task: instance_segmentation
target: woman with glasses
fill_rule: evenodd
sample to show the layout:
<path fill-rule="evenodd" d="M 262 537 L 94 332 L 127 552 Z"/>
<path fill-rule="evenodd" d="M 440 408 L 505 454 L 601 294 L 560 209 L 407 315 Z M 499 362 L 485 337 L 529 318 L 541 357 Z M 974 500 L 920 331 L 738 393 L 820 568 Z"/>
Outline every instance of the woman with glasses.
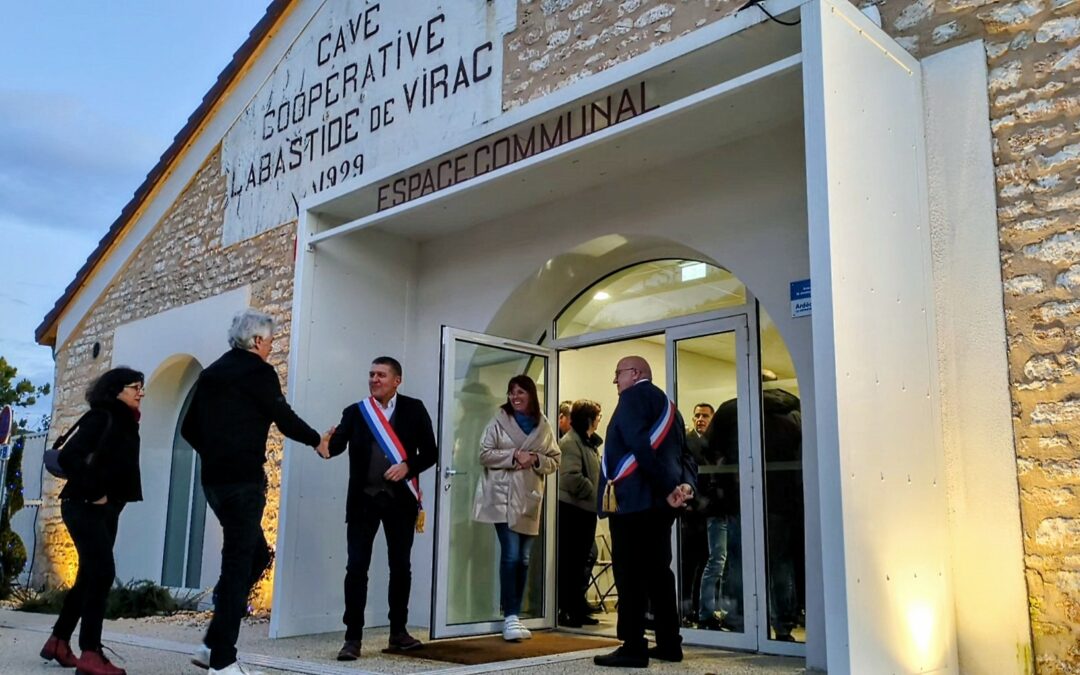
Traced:
<path fill-rule="evenodd" d="M 500 546 L 500 595 L 504 621 L 503 636 L 508 642 L 531 638 L 531 634 L 519 620 L 532 546 L 539 532 L 546 476 L 559 470 L 560 452 L 554 431 L 540 409 L 535 382 L 525 374 L 510 378 L 507 389 L 507 402 L 501 406 L 485 430 L 481 440 L 480 464 L 485 468 L 478 485 L 473 515 L 475 521 L 494 523 Z"/>
<path fill-rule="evenodd" d="M 595 537 L 597 522 L 597 490 L 600 474 L 598 449 L 603 439 L 596 433 L 601 417 L 601 408 L 598 402 L 584 399 L 573 402 L 569 415 L 570 428 L 560 441 L 561 461 L 559 472 L 559 517 L 558 570 L 559 624 L 571 627 L 595 625 L 599 622 L 590 616 L 585 596 L 591 571 L 588 561 Z"/>
<path fill-rule="evenodd" d="M 85 396 L 91 410 L 79 421 L 77 433 L 64 445 L 58 460 L 68 479 L 60 494 L 62 518 L 78 552 L 79 565 L 75 582 L 67 595 L 51 634 L 41 651 L 42 658 L 56 661 L 64 667 L 75 667 L 80 675 L 124 675 L 125 671 L 112 664 L 103 653 L 101 635 L 107 595 L 115 577 L 114 547 L 120 513 L 127 503 L 142 500 L 139 454 L 140 448 L 139 421 L 144 379 L 142 372 L 120 366 L 105 373 L 92 383 Z M 75 658 L 69 643 L 74 628 L 81 619 L 79 642 L 82 656 Z"/>

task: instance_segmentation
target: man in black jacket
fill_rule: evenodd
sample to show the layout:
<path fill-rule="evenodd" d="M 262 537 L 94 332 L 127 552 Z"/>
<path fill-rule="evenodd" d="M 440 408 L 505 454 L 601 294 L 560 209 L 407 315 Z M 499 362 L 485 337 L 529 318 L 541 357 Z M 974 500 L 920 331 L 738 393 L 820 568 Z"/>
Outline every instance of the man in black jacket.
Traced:
<path fill-rule="evenodd" d="M 373 541 L 381 523 L 386 536 L 390 571 L 388 593 L 390 630 L 389 649 L 408 650 L 422 645 L 406 631 L 411 578 L 411 549 L 415 531 L 422 529 L 423 515 L 418 475 L 435 463 L 437 450 L 430 417 L 422 401 L 397 393 L 403 377 L 401 365 L 396 359 L 383 356 L 373 360 L 369 373 L 370 397 L 344 409 L 340 423 L 333 430 L 329 442 L 329 454 L 334 457 L 349 449 L 350 473 L 346 508 L 348 558 L 344 584 L 345 606 L 343 621 L 346 626 L 345 641 L 337 657 L 341 661 L 356 660 L 360 654 Z"/>
<path fill-rule="evenodd" d="M 250 673 L 236 663 L 236 643 L 249 592 L 272 561 L 261 525 L 265 502 L 266 480 L 264 469 L 269 428 L 272 422 L 287 437 L 313 447 L 325 456 L 327 441 L 295 414 L 282 394 L 277 372 L 267 361 L 272 348 L 274 323 L 270 316 L 250 309 L 235 315 L 228 336 L 232 348 L 201 373 L 180 432 L 202 458 L 201 478 L 207 501 L 223 528 L 221 573 L 215 589 L 215 611 L 202 645 L 192 661 L 209 669 L 211 673 Z"/>

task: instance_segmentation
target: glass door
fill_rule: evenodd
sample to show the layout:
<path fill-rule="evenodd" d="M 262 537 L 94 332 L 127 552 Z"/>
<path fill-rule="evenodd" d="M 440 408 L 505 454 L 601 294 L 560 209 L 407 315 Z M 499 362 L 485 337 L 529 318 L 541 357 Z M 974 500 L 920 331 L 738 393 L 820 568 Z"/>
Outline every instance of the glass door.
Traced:
<path fill-rule="evenodd" d="M 498 632 L 503 628 L 499 596 L 499 548 L 493 524 L 473 521 L 473 505 L 483 467 L 479 464 L 480 442 L 483 431 L 505 400 L 508 380 L 515 375 L 527 374 L 536 382 L 540 405 L 550 421 L 556 419 L 556 403 L 548 390 L 557 379 L 555 351 L 522 342 L 446 327 L 442 335 L 440 415 L 440 455 L 436 502 L 437 517 L 431 630 L 433 639 Z M 527 628 L 552 628 L 555 622 L 555 588 L 554 541 L 557 488 L 554 474 L 546 482 L 541 531 L 533 546 L 521 617 Z"/>
<path fill-rule="evenodd" d="M 668 391 L 689 427 L 687 443 L 699 466 L 697 498 L 691 511 L 680 517 L 675 535 L 675 562 L 683 629 L 689 642 L 750 650 L 759 649 L 758 559 L 759 549 L 755 493 L 759 494 L 760 476 L 753 466 L 755 395 L 759 388 L 751 386 L 751 373 L 756 373 L 757 350 L 751 350 L 747 317 L 743 315 L 668 329 L 666 336 Z"/>

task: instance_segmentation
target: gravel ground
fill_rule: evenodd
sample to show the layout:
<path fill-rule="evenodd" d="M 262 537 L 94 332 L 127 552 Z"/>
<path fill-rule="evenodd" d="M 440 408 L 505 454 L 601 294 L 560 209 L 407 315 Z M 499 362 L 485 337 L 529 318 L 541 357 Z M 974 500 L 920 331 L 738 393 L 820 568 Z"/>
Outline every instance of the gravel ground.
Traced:
<path fill-rule="evenodd" d="M 286 662 L 273 661 L 280 669 L 258 666 L 267 673 L 327 673 L 331 675 L 383 673 L 437 673 L 441 675 L 463 675 L 482 672 L 525 672 L 538 675 L 565 675 L 569 673 L 611 673 L 611 669 L 597 668 L 590 662 L 593 652 L 579 653 L 555 662 L 543 659 L 466 667 L 446 663 L 381 654 L 387 638 L 386 628 L 366 630 L 362 659 L 351 664 L 340 664 L 333 660 L 342 638 L 341 632 L 270 640 L 266 617 L 251 617 L 244 622 L 238 646 L 242 655 L 251 654 L 257 663 L 259 658 L 290 659 Z M 186 612 L 172 616 L 106 621 L 104 641 L 126 660 L 116 663 L 133 675 L 147 674 L 206 673 L 188 663 L 189 649 L 201 640 L 210 613 Z M 55 664 L 45 665 L 37 654 L 56 617 L 0 609 L 0 672 L 14 675 L 63 673 Z M 655 662 L 647 672 L 704 675 L 719 673 L 738 675 L 791 675 L 805 672 L 802 659 L 743 654 L 710 649 L 689 648 L 685 662 L 677 664 Z M 426 635 L 426 629 L 417 628 L 414 633 L 423 640 Z"/>

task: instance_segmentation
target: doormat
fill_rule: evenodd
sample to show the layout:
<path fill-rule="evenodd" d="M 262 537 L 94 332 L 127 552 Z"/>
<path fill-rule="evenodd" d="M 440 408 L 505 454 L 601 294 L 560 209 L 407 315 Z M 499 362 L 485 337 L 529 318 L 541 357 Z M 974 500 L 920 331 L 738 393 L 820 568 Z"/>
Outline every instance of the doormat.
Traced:
<path fill-rule="evenodd" d="M 472 665 L 558 654 L 607 647 L 615 647 L 621 643 L 616 640 L 590 637 L 550 631 L 535 631 L 531 639 L 518 642 L 507 642 L 499 635 L 474 638 L 440 640 L 424 643 L 422 647 L 407 652 L 384 650 L 385 653 L 467 665 Z"/>

